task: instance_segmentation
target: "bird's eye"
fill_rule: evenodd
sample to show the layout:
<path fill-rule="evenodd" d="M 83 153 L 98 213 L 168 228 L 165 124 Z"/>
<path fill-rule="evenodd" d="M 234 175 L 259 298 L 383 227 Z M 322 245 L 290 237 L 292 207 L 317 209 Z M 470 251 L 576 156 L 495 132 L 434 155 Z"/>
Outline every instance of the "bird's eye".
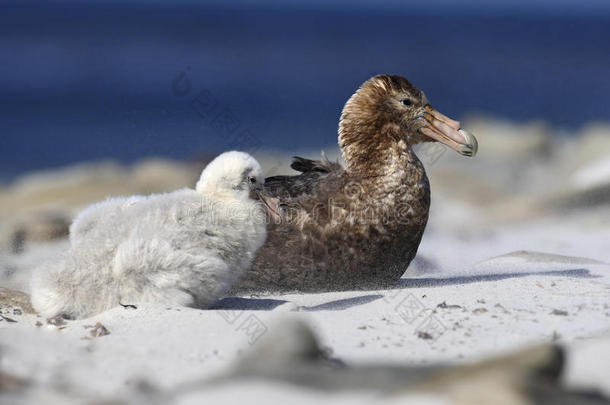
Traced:
<path fill-rule="evenodd" d="M 412 101 L 410 99 L 406 98 L 405 99 L 401 99 L 400 102 L 405 106 L 410 106 L 412 105 Z"/>
<path fill-rule="evenodd" d="M 251 184 L 255 184 L 257 181 L 255 177 L 249 177 L 249 181 Z"/>

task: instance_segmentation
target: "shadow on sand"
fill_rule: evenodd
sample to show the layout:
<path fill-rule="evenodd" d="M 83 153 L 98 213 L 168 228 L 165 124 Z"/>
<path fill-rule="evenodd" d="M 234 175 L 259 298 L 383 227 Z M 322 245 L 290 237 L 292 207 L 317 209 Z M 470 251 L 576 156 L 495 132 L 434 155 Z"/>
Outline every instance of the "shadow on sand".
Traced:
<path fill-rule="evenodd" d="M 487 274 L 463 276 L 459 276 L 440 278 L 403 278 L 390 288 L 413 288 L 434 287 L 448 285 L 465 284 L 479 282 L 503 280 L 504 279 L 525 277 L 534 275 L 543 276 L 558 276 L 582 278 L 597 278 L 601 277 L 590 273 L 589 269 L 571 269 L 567 270 L 562 270 L 535 272 L 511 273 Z"/>
<path fill-rule="evenodd" d="M 384 286 L 383 289 L 392 289 L 438 287 L 448 285 L 468 284 L 477 282 L 496 281 L 505 279 L 525 277 L 534 275 L 543 276 L 557 276 L 583 278 L 584 279 L 602 277 L 593 274 L 587 269 L 569 269 L 562 270 L 535 272 L 511 273 L 487 274 L 438 278 L 403 278 L 391 286 Z M 289 302 L 288 300 L 263 298 L 226 297 L 209 309 L 216 310 L 248 310 L 269 311 Z M 372 294 L 368 294 L 347 298 L 335 300 L 312 306 L 297 306 L 295 310 L 304 312 L 327 311 L 336 311 L 343 310 L 375 301 L 384 297 L 372 288 L 369 292 L 376 292 Z"/>
<path fill-rule="evenodd" d="M 220 300 L 209 309 L 212 310 L 259 310 L 263 311 L 272 310 L 279 306 L 288 302 L 289 301 L 284 300 L 256 298 L 228 297 Z"/>
<path fill-rule="evenodd" d="M 290 301 L 285 300 L 257 298 L 228 297 L 221 300 L 209 309 L 216 310 L 257 310 L 266 311 L 271 310 Z M 336 300 L 312 306 L 300 306 L 295 309 L 304 312 L 327 311 L 333 311 L 344 310 L 356 306 L 361 305 L 383 298 L 383 295 L 377 294 L 366 295 Z"/>

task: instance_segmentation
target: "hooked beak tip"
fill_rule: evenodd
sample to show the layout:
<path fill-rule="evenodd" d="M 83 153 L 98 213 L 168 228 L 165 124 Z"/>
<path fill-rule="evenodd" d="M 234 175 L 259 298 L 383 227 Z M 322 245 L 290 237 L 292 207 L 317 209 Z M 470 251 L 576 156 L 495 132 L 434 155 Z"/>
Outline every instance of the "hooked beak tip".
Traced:
<path fill-rule="evenodd" d="M 460 145 L 457 152 L 464 156 L 473 157 L 477 154 L 478 150 L 478 142 L 476 138 L 472 134 L 465 130 L 460 128 L 458 131 L 463 137 L 466 143 Z"/>

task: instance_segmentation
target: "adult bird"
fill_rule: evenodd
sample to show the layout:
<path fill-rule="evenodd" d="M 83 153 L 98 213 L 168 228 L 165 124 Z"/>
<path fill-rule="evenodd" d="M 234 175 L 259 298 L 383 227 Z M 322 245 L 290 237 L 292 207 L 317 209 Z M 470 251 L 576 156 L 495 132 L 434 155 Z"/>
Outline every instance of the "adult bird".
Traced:
<path fill-rule="evenodd" d="M 234 292 L 257 291 L 307 291 L 340 290 L 384 285 L 394 282 L 401 277 L 416 254 L 427 222 L 430 203 L 430 186 L 423 166 L 412 148 L 421 142 L 440 142 L 464 156 L 474 156 L 478 150 L 476 138 L 460 128 L 460 124 L 435 110 L 429 103 L 425 95 L 404 78 L 396 75 L 378 75 L 364 82 L 345 104 L 339 121 L 338 140 L 345 166 L 325 160 L 309 160 L 295 156 L 291 167 L 302 173 L 294 176 L 276 176 L 265 179 L 268 192 L 279 198 L 284 208 L 283 221 L 269 224 L 267 241 L 257 253 L 251 268 L 239 282 Z"/>

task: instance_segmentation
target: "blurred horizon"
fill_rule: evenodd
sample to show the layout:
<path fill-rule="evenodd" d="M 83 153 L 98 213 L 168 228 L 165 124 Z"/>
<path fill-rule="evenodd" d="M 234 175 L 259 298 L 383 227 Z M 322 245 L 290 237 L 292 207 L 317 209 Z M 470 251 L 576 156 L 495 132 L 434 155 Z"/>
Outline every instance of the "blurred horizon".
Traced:
<path fill-rule="evenodd" d="M 0 179 L 5 180 L 27 171 L 107 158 L 129 163 L 150 155 L 184 160 L 229 149 L 296 151 L 306 149 L 320 149 L 336 143 L 337 120 L 344 103 L 362 81 L 378 73 L 402 74 L 425 93 L 438 110 L 459 120 L 474 113 L 517 122 L 541 120 L 570 132 L 591 122 L 610 122 L 610 1 L 501 1 L 490 4 L 479 0 L 426 2 L 386 0 L 373 4 L 364 1 L 300 2 L 289 4 L 266 0 L 261 3 L 251 0 L 213 1 L 209 3 L 129 0 L 108 2 L 42 2 L 4 3 L 0 23 L 0 52 L 4 57 L 0 69 L 0 131 L 3 141 L 0 150 Z"/>

